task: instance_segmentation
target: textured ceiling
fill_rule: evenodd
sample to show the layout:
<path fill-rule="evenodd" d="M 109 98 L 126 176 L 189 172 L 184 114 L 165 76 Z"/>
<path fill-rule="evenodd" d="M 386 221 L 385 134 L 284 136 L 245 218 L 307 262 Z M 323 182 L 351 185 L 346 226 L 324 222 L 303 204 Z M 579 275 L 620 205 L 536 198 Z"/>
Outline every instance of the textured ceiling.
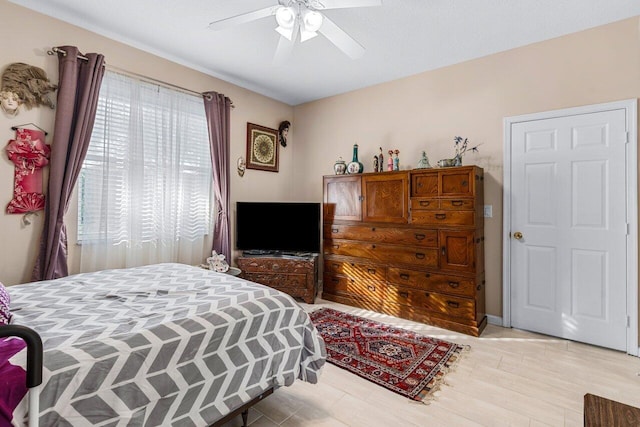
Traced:
<path fill-rule="evenodd" d="M 350 59 L 323 36 L 295 45 L 292 56 L 283 65 L 273 65 L 273 58 L 280 36 L 275 31 L 275 17 L 269 17 L 220 31 L 211 31 L 207 25 L 213 21 L 278 4 L 276 0 L 9 0 L 15 3 L 171 60 L 289 104 L 295 105 L 415 74 L 631 17 L 640 15 L 640 1 L 634 0 L 384 0 L 381 7 L 327 10 L 323 13 L 366 48 L 365 56 L 356 60 Z"/>

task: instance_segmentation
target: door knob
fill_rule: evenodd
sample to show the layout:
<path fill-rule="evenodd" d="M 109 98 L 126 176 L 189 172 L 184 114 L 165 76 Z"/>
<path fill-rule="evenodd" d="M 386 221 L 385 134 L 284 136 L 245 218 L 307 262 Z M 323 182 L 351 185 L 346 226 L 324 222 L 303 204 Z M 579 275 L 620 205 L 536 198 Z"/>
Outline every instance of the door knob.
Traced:
<path fill-rule="evenodd" d="M 523 234 L 520 232 L 514 232 L 513 237 L 518 240 L 522 239 L 523 238 Z"/>

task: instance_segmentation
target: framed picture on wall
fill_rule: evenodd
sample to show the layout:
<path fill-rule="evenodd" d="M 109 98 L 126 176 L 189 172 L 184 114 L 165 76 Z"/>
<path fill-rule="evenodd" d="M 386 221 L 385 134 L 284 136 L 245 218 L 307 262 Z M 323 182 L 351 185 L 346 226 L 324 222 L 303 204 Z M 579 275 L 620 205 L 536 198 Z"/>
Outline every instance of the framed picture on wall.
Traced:
<path fill-rule="evenodd" d="M 279 151 L 278 136 L 278 131 L 274 129 L 269 128 L 251 123 L 247 123 L 247 142 L 246 165 L 246 169 L 253 169 L 278 172 Z"/>

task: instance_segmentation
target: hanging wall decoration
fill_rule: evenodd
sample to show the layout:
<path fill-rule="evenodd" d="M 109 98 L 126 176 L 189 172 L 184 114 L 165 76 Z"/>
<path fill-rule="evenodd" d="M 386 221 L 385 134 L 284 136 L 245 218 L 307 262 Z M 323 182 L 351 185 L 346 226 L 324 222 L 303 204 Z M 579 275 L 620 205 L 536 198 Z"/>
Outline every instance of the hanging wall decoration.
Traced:
<path fill-rule="evenodd" d="M 15 164 L 14 181 L 14 194 L 5 211 L 10 214 L 25 214 L 44 209 L 45 203 L 42 180 L 42 168 L 49 163 L 50 151 L 50 146 L 45 143 L 46 132 L 42 130 L 34 130 L 18 127 L 14 127 L 16 138 L 8 142 L 6 149 L 9 159 Z"/>
<path fill-rule="evenodd" d="M 280 144 L 284 147 L 288 146 L 287 145 L 287 139 L 291 124 L 290 122 L 285 120 L 280 123 L 278 129 L 278 137 Z"/>
<path fill-rule="evenodd" d="M 57 89 L 57 85 L 52 84 L 47 77 L 45 71 L 38 67 L 22 63 L 12 63 L 7 66 L 2 74 L 0 93 L 0 107 L 7 115 L 14 116 L 18 114 L 20 105 L 24 105 L 28 109 L 43 105 L 54 109 L 54 102 L 49 98 L 49 94 Z"/>
<path fill-rule="evenodd" d="M 247 136 L 246 169 L 255 169 L 267 171 L 278 172 L 278 159 L 279 153 L 278 134 L 277 130 L 250 123 L 247 123 Z"/>

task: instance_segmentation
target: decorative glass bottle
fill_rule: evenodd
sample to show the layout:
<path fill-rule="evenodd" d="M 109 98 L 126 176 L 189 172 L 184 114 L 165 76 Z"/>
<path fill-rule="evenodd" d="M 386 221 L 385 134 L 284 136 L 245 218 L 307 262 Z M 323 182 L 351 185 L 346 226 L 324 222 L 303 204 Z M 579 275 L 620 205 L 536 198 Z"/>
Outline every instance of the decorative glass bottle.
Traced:
<path fill-rule="evenodd" d="M 363 165 L 362 163 L 358 161 L 358 145 L 354 143 L 353 150 L 353 158 L 351 162 L 347 165 L 347 172 L 350 174 L 362 173 L 363 171 Z"/>

